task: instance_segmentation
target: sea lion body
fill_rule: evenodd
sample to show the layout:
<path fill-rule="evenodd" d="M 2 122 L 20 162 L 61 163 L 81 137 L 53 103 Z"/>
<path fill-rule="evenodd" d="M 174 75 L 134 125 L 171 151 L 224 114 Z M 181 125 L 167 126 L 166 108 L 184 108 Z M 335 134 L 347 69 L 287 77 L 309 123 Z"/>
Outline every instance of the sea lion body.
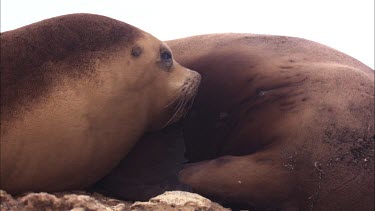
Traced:
<path fill-rule="evenodd" d="M 56 191 L 81 188 L 94 183 L 110 171 L 129 151 L 144 132 L 156 130 L 179 119 L 185 113 L 185 108 L 181 105 L 181 101 L 186 104 L 195 94 L 200 78 L 199 74 L 182 67 L 174 61 L 168 46 L 147 33 L 125 23 L 102 16 L 87 14 L 73 14 L 50 19 L 1 34 L 1 188 L 11 193 L 20 193 L 26 191 Z"/>
<path fill-rule="evenodd" d="M 192 187 L 194 191 L 217 200 L 243 208 L 251 208 L 257 210 L 374 210 L 374 71 L 358 61 L 329 47 L 307 40 L 289 37 L 246 34 L 212 34 L 167 41 L 174 53 L 175 58 L 180 64 L 197 71 L 202 75 L 202 82 L 191 112 L 184 122 L 184 137 L 187 149 L 186 156 L 192 162 L 180 172 L 180 181 Z"/>

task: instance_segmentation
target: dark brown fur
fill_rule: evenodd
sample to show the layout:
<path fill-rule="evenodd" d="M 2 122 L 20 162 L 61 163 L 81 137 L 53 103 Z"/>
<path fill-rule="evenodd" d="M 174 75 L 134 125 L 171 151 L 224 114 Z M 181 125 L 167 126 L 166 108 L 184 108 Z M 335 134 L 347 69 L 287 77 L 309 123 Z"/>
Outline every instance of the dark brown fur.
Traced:
<path fill-rule="evenodd" d="M 180 178 L 183 183 L 191 185 L 194 191 L 223 202 L 258 210 L 374 210 L 374 71 L 358 61 L 336 50 L 304 39 L 274 36 L 236 34 L 219 34 L 198 36 L 167 42 L 173 51 L 177 61 L 183 65 L 199 72 L 202 76 L 201 86 L 191 113 L 184 124 L 184 136 L 187 149 L 186 156 L 192 162 L 180 173 Z"/>
<path fill-rule="evenodd" d="M 36 101 L 47 93 L 51 85 L 62 76 L 75 77 L 86 77 L 93 73 L 92 62 L 93 60 L 106 58 L 106 55 L 115 50 L 118 43 L 127 43 L 124 45 L 132 45 L 141 35 L 140 30 L 123 22 L 106 17 L 97 15 L 85 14 L 73 14 L 53 18 L 45 20 L 14 30 L 1 33 L 1 115 L 2 120 L 9 120 L 21 107 L 27 109 L 25 105 L 29 105 Z M 57 68 L 62 64 L 67 65 L 65 68 Z"/>
<path fill-rule="evenodd" d="M 174 53 L 176 60 L 185 66 L 199 72 L 202 76 L 202 82 L 191 112 L 182 123 L 186 150 L 185 154 L 190 163 L 180 173 L 179 178 L 181 182 L 192 187 L 194 191 L 237 208 L 253 210 L 374 210 L 374 72 L 367 66 L 345 54 L 323 45 L 307 40 L 289 37 L 243 34 L 217 34 L 191 37 L 167 42 Z M 165 162 L 154 163 L 155 157 L 166 157 L 166 149 L 179 150 L 167 142 L 171 137 L 164 136 L 160 139 L 166 144 L 156 152 L 146 144 L 150 140 L 144 138 L 130 156 L 123 160 L 120 166 L 108 177 L 107 184 L 103 184 L 106 190 L 126 199 L 130 198 L 131 192 L 122 190 L 143 189 L 137 200 L 150 196 L 147 191 L 160 187 L 160 182 L 148 183 L 145 189 L 143 177 L 159 178 L 167 167 Z M 142 172 L 140 177 L 129 176 L 125 170 L 130 168 L 135 172 Z M 177 169 L 181 165 L 168 163 L 170 169 Z M 151 151 L 153 156 L 145 158 L 143 154 Z M 142 168 L 142 166 L 152 166 L 152 168 Z M 115 185 L 122 183 L 125 187 Z M 169 161 L 177 159 L 169 157 Z"/>

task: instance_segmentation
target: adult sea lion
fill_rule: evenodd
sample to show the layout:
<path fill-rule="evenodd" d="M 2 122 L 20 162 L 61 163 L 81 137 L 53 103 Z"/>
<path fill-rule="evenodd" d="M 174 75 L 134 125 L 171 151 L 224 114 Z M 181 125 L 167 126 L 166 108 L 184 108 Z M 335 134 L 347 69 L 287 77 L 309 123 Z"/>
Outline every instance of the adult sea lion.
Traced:
<path fill-rule="evenodd" d="M 182 183 L 190 185 L 194 191 L 225 203 L 233 204 L 242 208 L 252 208 L 256 210 L 374 210 L 374 71 L 360 62 L 340 52 L 326 46 L 307 40 L 289 37 L 246 34 L 214 34 L 186 38 L 166 42 L 173 50 L 175 58 L 180 64 L 197 71 L 202 75 L 202 82 L 190 115 L 185 119 L 184 134 L 187 149 L 186 156 L 193 163 L 186 166 L 180 173 L 179 178 Z"/>
<path fill-rule="evenodd" d="M 173 60 L 171 52 L 167 45 L 151 35 L 125 23 L 103 16 L 88 14 L 73 14 L 49 19 L 1 34 L 1 189 L 14 194 L 26 191 L 58 191 L 85 187 L 97 181 L 112 169 L 128 152 L 145 131 L 154 131 L 180 119 L 185 113 L 195 94 L 200 80 L 199 74 L 183 67 Z"/>

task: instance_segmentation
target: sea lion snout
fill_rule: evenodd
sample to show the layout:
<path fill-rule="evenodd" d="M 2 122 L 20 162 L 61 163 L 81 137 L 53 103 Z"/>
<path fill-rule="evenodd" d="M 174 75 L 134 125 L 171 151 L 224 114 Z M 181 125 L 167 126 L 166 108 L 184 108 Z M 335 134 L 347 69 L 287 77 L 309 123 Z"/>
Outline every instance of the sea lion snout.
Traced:
<path fill-rule="evenodd" d="M 197 93 L 201 80 L 201 75 L 197 72 L 193 70 L 187 69 L 186 67 L 186 69 L 189 73 L 189 77 L 187 78 L 185 82 L 188 90 L 195 93 L 196 91 Z"/>
<path fill-rule="evenodd" d="M 184 69 L 187 74 L 185 77 L 183 84 L 179 87 L 178 92 L 174 99 L 167 106 L 167 107 L 171 107 L 173 109 L 173 113 L 172 117 L 168 120 L 164 126 L 164 127 L 173 123 L 175 123 L 182 119 L 187 114 L 193 103 L 199 87 L 201 80 L 201 76 L 198 72 L 185 68 Z"/>

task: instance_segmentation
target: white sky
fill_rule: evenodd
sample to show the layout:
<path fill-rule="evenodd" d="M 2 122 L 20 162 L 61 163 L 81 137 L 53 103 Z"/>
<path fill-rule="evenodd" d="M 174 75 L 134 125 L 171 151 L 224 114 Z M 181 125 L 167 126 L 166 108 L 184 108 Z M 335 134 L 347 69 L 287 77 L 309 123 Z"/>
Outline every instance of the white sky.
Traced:
<path fill-rule="evenodd" d="M 174 39 L 199 34 L 229 32 L 234 32 L 281 35 L 301 37 L 319 42 L 351 55 L 374 69 L 374 0 L 225 0 L 126 0 L 1 0 L 1 32 L 11 30 L 44 19 L 65 14 L 83 12 L 105 15 L 126 22 L 152 34 L 161 40 Z"/>

